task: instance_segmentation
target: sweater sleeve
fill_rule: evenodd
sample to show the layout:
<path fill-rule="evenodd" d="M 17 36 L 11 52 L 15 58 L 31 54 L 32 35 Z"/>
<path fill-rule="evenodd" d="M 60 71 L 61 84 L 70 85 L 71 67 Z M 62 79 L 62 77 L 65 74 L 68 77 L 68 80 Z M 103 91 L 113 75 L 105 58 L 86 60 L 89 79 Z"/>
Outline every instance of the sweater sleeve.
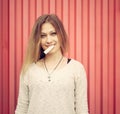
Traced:
<path fill-rule="evenodd" d="M 81 64 L 76 75 L 75 84 L 76 85 L 75 90 L 75 106 L 76 114 L 88 114 L 88 109 L 87 94 L 87 85 L 86 72 L 83 66 Z"/>
<path fill-rule="evenodd" d="M 20 75 L 20 79 L 19 88 L 19 92 L 17 106 L 15 112 L 15 114 L 27 114 L 28 107 L 29 103 L 28 94 L 29 92 L 28 87 L 24 80 L 24 78 L 26 75 L 26 74 L 23 76 L 24 75 Z"/>

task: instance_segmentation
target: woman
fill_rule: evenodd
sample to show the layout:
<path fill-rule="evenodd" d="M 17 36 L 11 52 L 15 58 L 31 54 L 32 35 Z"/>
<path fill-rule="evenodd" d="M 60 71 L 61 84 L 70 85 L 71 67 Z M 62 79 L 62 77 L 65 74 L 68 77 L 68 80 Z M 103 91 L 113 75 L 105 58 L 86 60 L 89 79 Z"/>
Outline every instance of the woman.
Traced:
<path fill-rule="evenodd" d="M 62 23 L 56 15 L 52 14 L 47 14 L 49 15 L 43 15 L 39 17 L 35 23 L 32 31 L 27 53 L 26 58 L 23 65 L 20 77 L 20 86 L 19 90 L 18 103 L 15 112 L 15 114 L 88 114 L 87 93 L 87 86 L 86 73 L 84 68 L 82 64 L 79 62 L 73 59 L 69 59 L 66 57 L 64 55 L 68 48 L 68 43 L 67 36 Z"/>

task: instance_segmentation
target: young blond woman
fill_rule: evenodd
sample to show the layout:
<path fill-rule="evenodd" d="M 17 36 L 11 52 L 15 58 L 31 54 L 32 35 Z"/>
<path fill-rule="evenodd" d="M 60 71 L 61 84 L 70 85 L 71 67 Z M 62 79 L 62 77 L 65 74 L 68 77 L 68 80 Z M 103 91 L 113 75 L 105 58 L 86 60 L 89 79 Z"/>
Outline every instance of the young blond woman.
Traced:
<path fill-rule="evenodd" d="M 63 25 L 59 18 L 54 14 L 47 14 L 39 17 L 36 21 L 33 27 L 28 46 L 28 48 L 25 60 L 21 71 L 20 80 L 19 93 L 18 100 L 15 112 L 15 114 L 88 114 L 87 90 L 87 84 L 86 73 L 84 68 L 82 64 L 76 60 L 72 59 L 69 59 L 63 55 L 67 52 L 68 46 L 68 42 L 66 33 Z"/>

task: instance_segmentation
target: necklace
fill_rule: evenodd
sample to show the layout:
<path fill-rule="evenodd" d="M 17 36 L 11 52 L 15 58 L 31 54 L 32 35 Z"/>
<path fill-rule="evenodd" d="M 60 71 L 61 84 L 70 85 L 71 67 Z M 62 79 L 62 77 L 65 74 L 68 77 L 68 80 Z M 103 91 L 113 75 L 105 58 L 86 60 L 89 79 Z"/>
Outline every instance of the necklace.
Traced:
<path fill-rule="evenodd" d="M 56 65 L 51 72 L 49 72 L 47 66 L 45 62 L 45 58 L 44 60 L 44 64 L 46 72 L 47 70 L 48 76 L 48 81 L 51 81 L 50 77 L 51 79 L 50 75 L 51 77 L 51 75 L 57 68 L 61 62 L 63 58 L 63 56 L 62 56 Z"/>

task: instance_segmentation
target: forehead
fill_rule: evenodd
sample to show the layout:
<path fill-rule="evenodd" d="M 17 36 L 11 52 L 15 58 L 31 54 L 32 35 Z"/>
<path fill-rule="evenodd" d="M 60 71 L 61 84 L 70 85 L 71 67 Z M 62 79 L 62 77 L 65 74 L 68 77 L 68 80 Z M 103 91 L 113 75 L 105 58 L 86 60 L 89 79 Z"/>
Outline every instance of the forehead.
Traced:
<path fill-rule="evenodd" d="M 41 28 L 41 32 L 43 33 L 47 33 L 53 31 L 55 31 L 55 27 L 50 23 L 46 22 L 48 23 L 44 23 Z"/>

